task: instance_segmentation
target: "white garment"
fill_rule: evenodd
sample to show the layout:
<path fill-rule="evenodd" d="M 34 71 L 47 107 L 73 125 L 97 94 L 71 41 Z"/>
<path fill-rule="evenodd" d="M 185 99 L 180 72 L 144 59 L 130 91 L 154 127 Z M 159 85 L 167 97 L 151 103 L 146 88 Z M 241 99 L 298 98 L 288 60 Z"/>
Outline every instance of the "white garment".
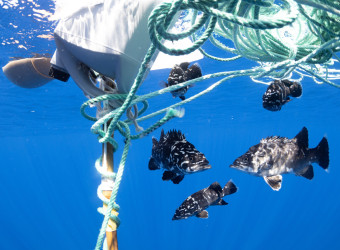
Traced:
<path fill-rule="evenodd" d="M 151 12 L 159 3 L 164 2 L 164 0 L 106 0 L 104 1 L 96 1 L 96 4 L 81 8 L 70 16 L 60 20 L 55 30 L 55 38 L 57 49 L 51 63 L 69 73 L 81 89 L 87 94 L 91 96 L 102 94 L 101 90 L 96 90 L 87 83 L 82 82 L 87 78 L 86 72 L 76 72 L 80 67 L 81 62 L 96 71 L 117 81 L 119 93 L 128 93 L 138 72 L 138 70 L 151 43 L 147 27 L 148 18 Z"/>

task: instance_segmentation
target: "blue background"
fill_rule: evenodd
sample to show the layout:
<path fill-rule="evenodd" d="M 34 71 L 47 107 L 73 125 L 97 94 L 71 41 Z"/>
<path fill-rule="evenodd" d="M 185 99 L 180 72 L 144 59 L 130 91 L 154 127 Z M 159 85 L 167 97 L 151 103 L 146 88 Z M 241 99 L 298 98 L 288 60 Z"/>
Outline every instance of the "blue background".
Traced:
<path fill-rule="evenodd" d="M 340 249 L 339 226 L 340 221 L 339 148 L 340 136 L 338 130 L 340 120 L 339 89 L 326 85 L 319 85 L 306 77 L 303 81 L 303 96 L 290 102 L 279 112 L 270 112 L 262 108 L 262 96 L 267 86 L 253 82 L 247 77 L 239 77 L 226 82 L 208 94 L 184 106 L 186 115 L 181 119 L 177 118 L 163 126 L 164 130 L 180 129 L 197 149 L 204 153 L 212 166 L 210 170 L 188 176 L 178 185 L 161 180 L 162 171 L 148 171 L 148 163 L 152 148 L 151 136 L 159 138 L 160 128 L 145 138 L 132 142 L 117 200 L 121 208 L 120 215 L 122 223 L 118 231 L 120 249 L 185 249 L 189 250 L 224 249 Z M 101 179 L 94 167 L 95 160 L 101 155 L 101 146 L 90 130 L 92 123 L 80 116 L 79 107 L 86 99 L 71 79 L 68 83 L 53 81 L 39 89 L 22 89 L 12 84 L 0 73 L 0 243 L 0 249 L 94 249 L 103 217 L 95 211 L 102 204 L 95 194 Z M 275 135 L 294 137 L 304 125 L 309 129 L 309 147 L 315 147 L 324 135 L 328 137 L 330 151 L 330 161 L 329 174 L 314 163 L 315 178 L 311 181 L 292 175 L 284 175 L 282 189 L 275 193 L 262 179 L 228 168 L 234 159 L 265 137 Z M 54 42 L 35 37 L 38 32 L 53 30 L 54 24 L 47 22 L 38 22 L 27 16 L 32 10 L 31 2 L 24 2 L 25 9 L 19 11 L 19 7 L 7 9 L 1 8 L 0 30 L 3 41 L 13 37 L 26 45 L 27 50 L 18 49 L 17 44 L 0 44 L 0 65 L 4 66 L 12 56 L 32 56 L 31 52 L 44 53 L 54 53 Z M 217 181 L 223 186 L 231 178 L 239 188 L 238 192 L 225 198 L 229 205 L 222 207 L 209 207 L 209 219 L 190 218 L 186 220 L 176 221 L 171 220 L 176 209 L 189 195 Z M 252 67 L 257 65 L 244 59 L 229 63 L 222 63 L 205 59 L 198 62 L 204 74 Z M 169 70 L 160 70 L 149 73 L 138 94 L 144 94 L 159 89 L 161 81 L 166 81 Z M 149 113 L 179 101 L 167 94 L 150 100 Z M 188 90 L 187 97 L 204 89 L 214 81 L 205 81 Z M 120 147 L 115 156 L 115 165 L 118 165 L 122 151 L 123 138 L 117 136 Z M 51 9 L 52 3 L 40 1 L 41 9 Z M 152 124 L 153 120 L 139 124 L 145 128 Z M 15 30 L 9 23 L 20 26 Z M 206 49 L 214 51 L 207 43 Z"/>

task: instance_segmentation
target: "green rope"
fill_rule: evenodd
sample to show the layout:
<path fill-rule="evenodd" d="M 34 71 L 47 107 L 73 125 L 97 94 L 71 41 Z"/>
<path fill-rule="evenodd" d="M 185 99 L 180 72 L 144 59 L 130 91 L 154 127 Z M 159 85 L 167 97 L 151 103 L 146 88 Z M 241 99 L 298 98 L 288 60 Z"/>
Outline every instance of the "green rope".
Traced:
<path fill-rule="evenodd" d="M 149 17 L 148 24 L 149 35 L 152 43 L 142 62 L 137 75 L 128 94 L 109 94 L 96 97 L 84 103 L 81 107 L 81 113 L 85 118 L 95 122 L 91 128 L 91 132 L 98 135 L 99 143 L 111 143 L 115 152 L 119 145 L 112 137 L 114 131 L 118 132 L 126 139 L 120 163 L 116 174 L 108 173 L 100 168 L 101 159 L 97 160 L 96 167 L 102 176 L 114 180 L 114 185 L 111 198 L 107 200 L 98 188 L 98 196 L 107 206 L 107 210 L 99 209 L 99 212 L 105 215 L 95 249 L 100 249 L 103 243 L 105 232 L 109 219 L 115 220 L 118 228 L 121 220 L 116 216 L 111 215 L 111 209 L 119 211 L 119 206 L 115 202 L 124 170 L 131 140 L 139 139 L 149 134 L 170 120 L 184 115 L 184 110 L 179 107 L 200 97 L 210 92 L 218 86 L 235 77 L 247 76 L 259 83 L 261 78 L 278 79 L 290 76 L 296 72 L 301 78 L 308 76 L 318 83 L 325 83 L 335 87 L 340 88 L 339 84 L 332 83 L 331 79 L 340 79 L 340 70 L 331 70 L 335 63 L 340 62 L 339 58 L 336 54 L 340 49 L 340 4 L 338 0 L 282 0 L 281 6 L 274 4 L 274 0 L 175 0 L 159 4 L 152 12 Z M 152 92 L 148 94 L 137 96 L 136 94 L 147 72 L 152 58 L 157 49 L 167 54 L 174 55 L 181 55 L 188 54 L 198 49 L 207 57 L 224 63 L 243 57 L 258 62 L 259 66 L 249 69 L 221 72 L 205 75 L 199 78 Z M 148 99 L 162 95 L 193 84 L 197 84 L 210 79 L 217 80 L 204 90 L 184 100 L 149 114 L 142 116 L 148 108 Z M 95 104 L 111 100 L 120 100 L 124 104 L 113 110 L 104 110 L 98 119 L 86 113 L 86 108 Z M 191 27 L 179 33 L 168 32 L 169 23 L 174 23 L 182 10 L 191 18 Z M 129 126 L 134 122 L 141 122 L 164 113 L 164 117 L 157 120 L 153 125 L 139 133 L 132 135 Z M 232 57 L 222 58 L 208 53 L 201 47 L 208 40 L 217 50 L 235 55 Z M 194 42 L 186 48 L 166 47 L 164 41 L 177 41 L 188 37 Z M 132 121 L 128 119 L 121 121 L 124 113 L 134 105 L 142 105 L 136 120 Z M 103 124 L 110 124 L 106 130 L 102 130 Z M 233 47 L 229 46 L 232 41 Z"/>
<path fill-rule="evenodd" d="M 97 244 L 95 249 L 100 249 L 103 243 L 108 222 L 111 216 L 111 212 L 115 205 L 115 201 L 124 170 L 125 165 L 130 144 L 130 131 L 129 126 L 122 122 L 119 122 L 121 126 L 123 126 L 127 135 L 123 152 L 122 157 L 120 162 L 115 180 L 114 185 L 110 199 L 107 205 L 107 208 L 100 232 L 98 236 Z M 113 219 L 117 219 L 114 216 Z"/>

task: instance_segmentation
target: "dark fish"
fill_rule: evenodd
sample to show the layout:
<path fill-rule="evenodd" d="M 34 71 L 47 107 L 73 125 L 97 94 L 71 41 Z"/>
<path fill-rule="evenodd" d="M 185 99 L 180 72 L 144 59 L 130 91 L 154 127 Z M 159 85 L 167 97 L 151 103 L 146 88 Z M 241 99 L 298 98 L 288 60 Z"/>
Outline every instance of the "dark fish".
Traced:
<path fill-rule="evenodd" d="M 203 154 L 196 149 L 194 145 L 187 141 L 184 135 L 179 131 L 171 130 L 164 136 L 164 130 L 162 130 L 159 142 L 156 138 L 152 138 L 153 144 L 152 151 L 152 155 L 149 162 L 149 170 L 155 170 L 163 168 L 165 169 L 162 179 L 165 180 L 171 180 L 175 185 L 181 182 L 186 174 L 190 174 L 203 171 L 211 168 L 208 161 Z"/>
<path fill-rule="evenodd" d="M 274 80 L 274 82 L 270 84 L 262 98 L 263 100 L 263 107 L 268 110 L 273 111 L 277 111 L 281 110 L 281 107 L 285 104 L 291 100 L 289 96 L 294 97 L 298 97 L 302 95 L 302 86 L 297 82 L 293 82 L 286 79 L 284 80 Z"/>
<path fill-rule="evenodd" d="M 304 126 L 303 129 L 292 139 L 277 136 L 269 137 L 262 139 L 260 143 L 252 147 L 243 155 L 237 158 L 230 167 L 243 171 L 256 176 L 261 176 L 272 189 L 277 191 L 281 189 L 282 178 L 281 174 L 292 173 L 296 175 L 304 177 L 310 180 L 314 177 L 314 175 L 312 163 L 318 163 L 323 169 L 327 170 L 329 163 L 329 148 L 327 139 L 324 137 L 320 142 L 316 148 L 308 148 L 308 131 Z"/>
<path fill-rule="evenodd" d="M 232 181 L 229 181 L 222 190 L 221 185 L 217 182 L 215 182 L 208 187 L 201 190 L 193 194 L 186 199 L 180 206 L 176 211 L 172 219 L 172 220 L 176 220 L 185 219 L 192 216 L 195 216 L 199 218 L 208 218 L 208 213 L 205 209 L 212 205 L 225 205 L 229 204 L 222 199 L 224 196 L 232 194 L 236 192 L 237 188 Z"/>
<path fill-rule="evenodd" d="M 175 65 L 170 72 L 168 79 L 168 83 L 165 83 L 166 88 L 167 87 L 179 84 L 202 76 L 201 69 L 197 64 L 193 64 L 190 68 L 188 68 L 190 63 L 188 62 L 184 62 L 179 65 Z M 173 96 L 174 97 L 178 97 L 182 100 L 186 100 L 184 96 L 189 88 L 193 86 L 189 85 L 171 92 Z"/>

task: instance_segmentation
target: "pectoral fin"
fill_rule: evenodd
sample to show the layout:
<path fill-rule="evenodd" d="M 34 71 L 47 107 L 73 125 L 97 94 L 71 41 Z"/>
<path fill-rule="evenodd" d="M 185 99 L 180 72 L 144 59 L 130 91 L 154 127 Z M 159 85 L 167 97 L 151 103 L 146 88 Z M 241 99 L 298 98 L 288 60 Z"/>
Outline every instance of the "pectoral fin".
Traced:
<path fill-rule="evenodd" d="M 222 199 L 221 199 L 215 204 L 218 205 L 228 205 L 228 203 Z"/>
<path fill-rule="evenodd" d="M 296 173 L 296 175 L 304 177 L 310 180 L 312 180 L 314 176 L 313 167 L 314 166 L 310 165 L 308 166 L 303 169 L 300 172 Z"/>
<path fill-rule="evenodd" d="M 162 178 L 162 180 L 167 181 L 172 179 L 176 177 L 176 174 L 170 171 L 164 171 Z"/>
<path fill-rule="evenodd" d="M 278 191 L 281 189 L 282 180 L 282 176 L 281 175 L 278 175 L 274 176 L 267 176 L 263 177 L 265 181 L 273 190 Z"/>
<path fill-rule="evenodd" d="M 184 176 L 185 175 L 180 175 L 176 176 L 176 177 L 171 179 L 174 184 L 178 184 L 183 180 Z"/>
<path fill-rule="evenodd" d="M 283 103 L 285 104 L 289 102 L 290 101 L 292 100 L 288 97 L 287 96 L 286 101 L 285 99 Z"/>
<path fill-rule="evenodd" d="M 199 218 L 204 218 L 204 219 L 208 218 L 209 215 L 207 211 L 205 210 L 202 211 L 195 216 Z"/>

